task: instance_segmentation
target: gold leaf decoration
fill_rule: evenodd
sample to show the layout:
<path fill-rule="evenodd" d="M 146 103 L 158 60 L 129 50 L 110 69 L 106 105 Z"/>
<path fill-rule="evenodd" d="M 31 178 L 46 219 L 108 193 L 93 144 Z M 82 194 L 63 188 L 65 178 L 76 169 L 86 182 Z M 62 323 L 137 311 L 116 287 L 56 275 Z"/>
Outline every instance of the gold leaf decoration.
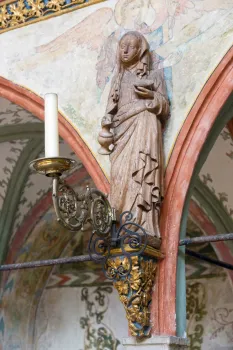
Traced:
<path fill-rule="evenodd" d="M 119 281 L 115 283 L 115 287 L 120 295 L 127 295 L 129 291 L 129 287 L 128 283 L 125 283 L 125 281 Z"/>
<path fill-rule="evenodd" d="M 45 8 L 45 4 L 44 4 L 43 0 L 27 0 L 28 5 L 30 6 L 29 15 L 34 17 L 38 17 L 42 15 L 43 13 L 43 9 Z"/>
<path fill-rule="evenodd" d="M 15 26 L 20 23 L 25 22 L 26 18 L 25 17 L 27 13 L 27 8 L 26 10 L 24 2 L 23 0 L 19 0 L 17 3 L 9 6 L 10 11 L 12 14 L 11 26 Z"/>
<path fill-rule="evenodd" d="M 149 308 L 151 301 L 152 288 L 154 284 L 157 264 L 156 260 L 146 258 L 142 256 L 136 256 L 132 258 L 132 269 L 130 275 L 122 277 L 118 274 L 114 283 L 114 286 L 119 294 L 120 300 L 124 306 L 129 324 L 131 335 L 140 338 L 148 337 L 150 334 L 150 313 Z M 107 268 L 115 270 L 121 268 L 126 271 L 129 267 L 129 260 L 124 257 L 115 257 L 117 258 L 112 258 L 107 261 Z"/>
<path fill-rule="evenodd" d="M 50 0 L 48 3 L 47 7 L 50 9 L 52 9 L 54 11 L 58 11 L 62 9 L 62 5 L 64 5 L 65 1 L 66 0 Z"/>
<path fill-rule="evenodd" d="M 62 14 L 97 3 L 102 2 L 107 0 L 72 0 L 68 2 L 68 0 L 48 0 L 46 3 L 45 0 L 4 0 L 0 5 L 0 34 L 10 30 L 14 29 L 30 24 L 40 21 L 44 20 L 48 17 L 55 16 Z"/>
<path fill-rule="evenodd" d="M 10 16 L 7 11 L 6 6 L 7 5 L 3 5 L 0 9 L 0 27 L 2 28 L 6 28 L 8 24 L 8 19 L 9 21 Z"/>

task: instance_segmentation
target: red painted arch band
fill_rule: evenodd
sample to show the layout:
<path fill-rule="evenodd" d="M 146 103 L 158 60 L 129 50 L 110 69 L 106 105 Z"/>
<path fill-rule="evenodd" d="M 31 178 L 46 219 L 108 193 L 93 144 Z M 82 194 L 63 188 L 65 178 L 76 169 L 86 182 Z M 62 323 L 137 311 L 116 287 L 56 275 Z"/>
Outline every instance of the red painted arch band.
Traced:
<path fill-rule="evenodd" d="M 86 144 L 78 133 L 63 116 L 59 113 L 59 133 L 66 143 L 71 147 L 83 164 L 87 170 L 94 182 L 98 189 L 106 193 L 110 192 L 109 191 L 109 183 L 95 158 Z M 44 121 L 44 100 L 40 97 L 34 93 L 18 85 L 17 85 L 2 77 L 0 77 L 0 96 L 7 99 L 16 104 L 20 106 L 30 112 L 35 116 Z"/>
<path fill-rule="evenodd" d="M 159 286 L 154 293 L 152 304 L 152 314 L 153 334 L 159 334 L 176 335 L 176 271 L 180 226 L 185 200 L 195 166 L 205 140 L 221 110 L 233 90 L 233 47 L 228 52 L 211 76 L 203 88 L 178 135 L 167 169 L 165 178 L 166 192 L 161 215 L 162 249 L 166 256 L 164 260 L 160 262 L 158 279 L 156 282 Z"/>

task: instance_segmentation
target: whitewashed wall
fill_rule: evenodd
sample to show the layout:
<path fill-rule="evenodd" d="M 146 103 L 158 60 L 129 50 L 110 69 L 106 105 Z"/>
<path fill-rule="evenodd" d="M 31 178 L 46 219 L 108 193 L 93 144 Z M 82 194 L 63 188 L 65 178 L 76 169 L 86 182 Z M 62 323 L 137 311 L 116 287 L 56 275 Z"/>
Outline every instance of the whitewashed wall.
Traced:
<path fill-rule="evenodd" d="M 88 311 L 86 303 L 82 296 L 83 287 L 63 288 L 48 289 L 44 292 L 37 315 L 38 315 L 35 326 L 36 334 L 35 332 L 34 350 L 94 350 L 98 349 L 98 330 L 106 332 L 106 340 L 102 339 L 104 343 L 100 349 L 123 350 L 123 346 L 120 343 L 121 339 L 128 336 L 128 327 L 124 309 L 119 300 L 115 289 L 110 293 L 102 290 L 101 294 L 103 297 L 101 306 L 97 299 L 99 294 L 95 293 L 97 287 L 88 287 L 88 301 L 93 304 L 92 311 L 92 315 Z M 98 320 L 95 314 L 102 312 L 103 318 Z"/>
<path fill-rule="evenodd" d="M 99 349 L 110 350 L 123 350 L 122 339 L 128 337 L 128 327 L 125 312 L 114 289 L 109 293 L 102 290 L 100 295 L 104 296 L 102 307 L 99 304 L 98 295 L 95 291 L 99 288 L 113 288 L 102 283 L 101 287 L 87 287 L 88 301 L 93 304 L 91 311 L 93 313 L 91 317 L 86 304 L 82 297 L 83 287 L 67 287 L 46 289 L 43 294 L 37 313 L 35 325 L 35 335 L 32 350 L 95 350 Z M 233 348 L 232 326 L 233 328 L 232 293 L 231 283 L 222 269 L 213 266 L 207 263 L 203 263 L 201 268 L 196 264 L 187 266 L 187 313 L 188 317 L 187 326 L 187 331 L 190 341 L 190 350 L 229 350 Z M 98 332 L 100 329 L 105 330 L 105 336 L 102 340 L 102 346 L 97 346 L 99 337 Z M 103 318 L 97 323 L 96 312 L 103 312 Z M 189 278 L 195 274 L 196 278 Z M 203 278 L 202 274 L 207 276 Z"/>

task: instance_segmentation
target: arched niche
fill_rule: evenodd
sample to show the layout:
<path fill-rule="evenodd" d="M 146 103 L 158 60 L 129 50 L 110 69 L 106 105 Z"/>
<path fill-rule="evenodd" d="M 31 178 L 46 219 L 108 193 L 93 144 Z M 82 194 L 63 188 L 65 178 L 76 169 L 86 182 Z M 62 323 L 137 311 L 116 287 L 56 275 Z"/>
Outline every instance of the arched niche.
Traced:
<path fill-rule="evenodd" d="M 165 183 L 166 181 L 166 190 L 161 217 L 161 228 L 163 241 L 162 246 L 162 250 L 166 254 L 166 258 L 160 263 L 159 275 L 156 283 L 158 288 L 155 288 L 152 306 L 152 321 L 154 334 L 169 334 L 185 336 L 185 319 L 186 315 L 185 300 L 185 275 L 183 253 L 183 249 L 178 249 L 179 239 L 185 235 L 186 231 L 187 210 L 191 192 L 193 180 L 198 173 L 218 135 L 226 123 L 232 118 L 233 102 L 233 49 L 230 49 L 211 76 L 205 85 L 192 108 L 181 129 L 178 136 L 166 170 Z M 205 152 L 202 151 L 205 146 Z"/>

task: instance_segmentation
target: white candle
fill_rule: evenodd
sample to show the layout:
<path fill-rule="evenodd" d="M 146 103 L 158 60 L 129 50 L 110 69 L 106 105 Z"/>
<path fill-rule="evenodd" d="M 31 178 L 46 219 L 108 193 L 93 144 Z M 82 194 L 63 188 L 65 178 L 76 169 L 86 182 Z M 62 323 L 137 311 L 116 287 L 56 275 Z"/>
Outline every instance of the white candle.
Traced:
<path fill-rule="evenodd" d="M 59 144 L 58 123 L 58 98 L 57 94 L 51 93 L 49 93 L 45 95 L 45 156 L 46 158 L 55 157 L 59 157 Z"/>

